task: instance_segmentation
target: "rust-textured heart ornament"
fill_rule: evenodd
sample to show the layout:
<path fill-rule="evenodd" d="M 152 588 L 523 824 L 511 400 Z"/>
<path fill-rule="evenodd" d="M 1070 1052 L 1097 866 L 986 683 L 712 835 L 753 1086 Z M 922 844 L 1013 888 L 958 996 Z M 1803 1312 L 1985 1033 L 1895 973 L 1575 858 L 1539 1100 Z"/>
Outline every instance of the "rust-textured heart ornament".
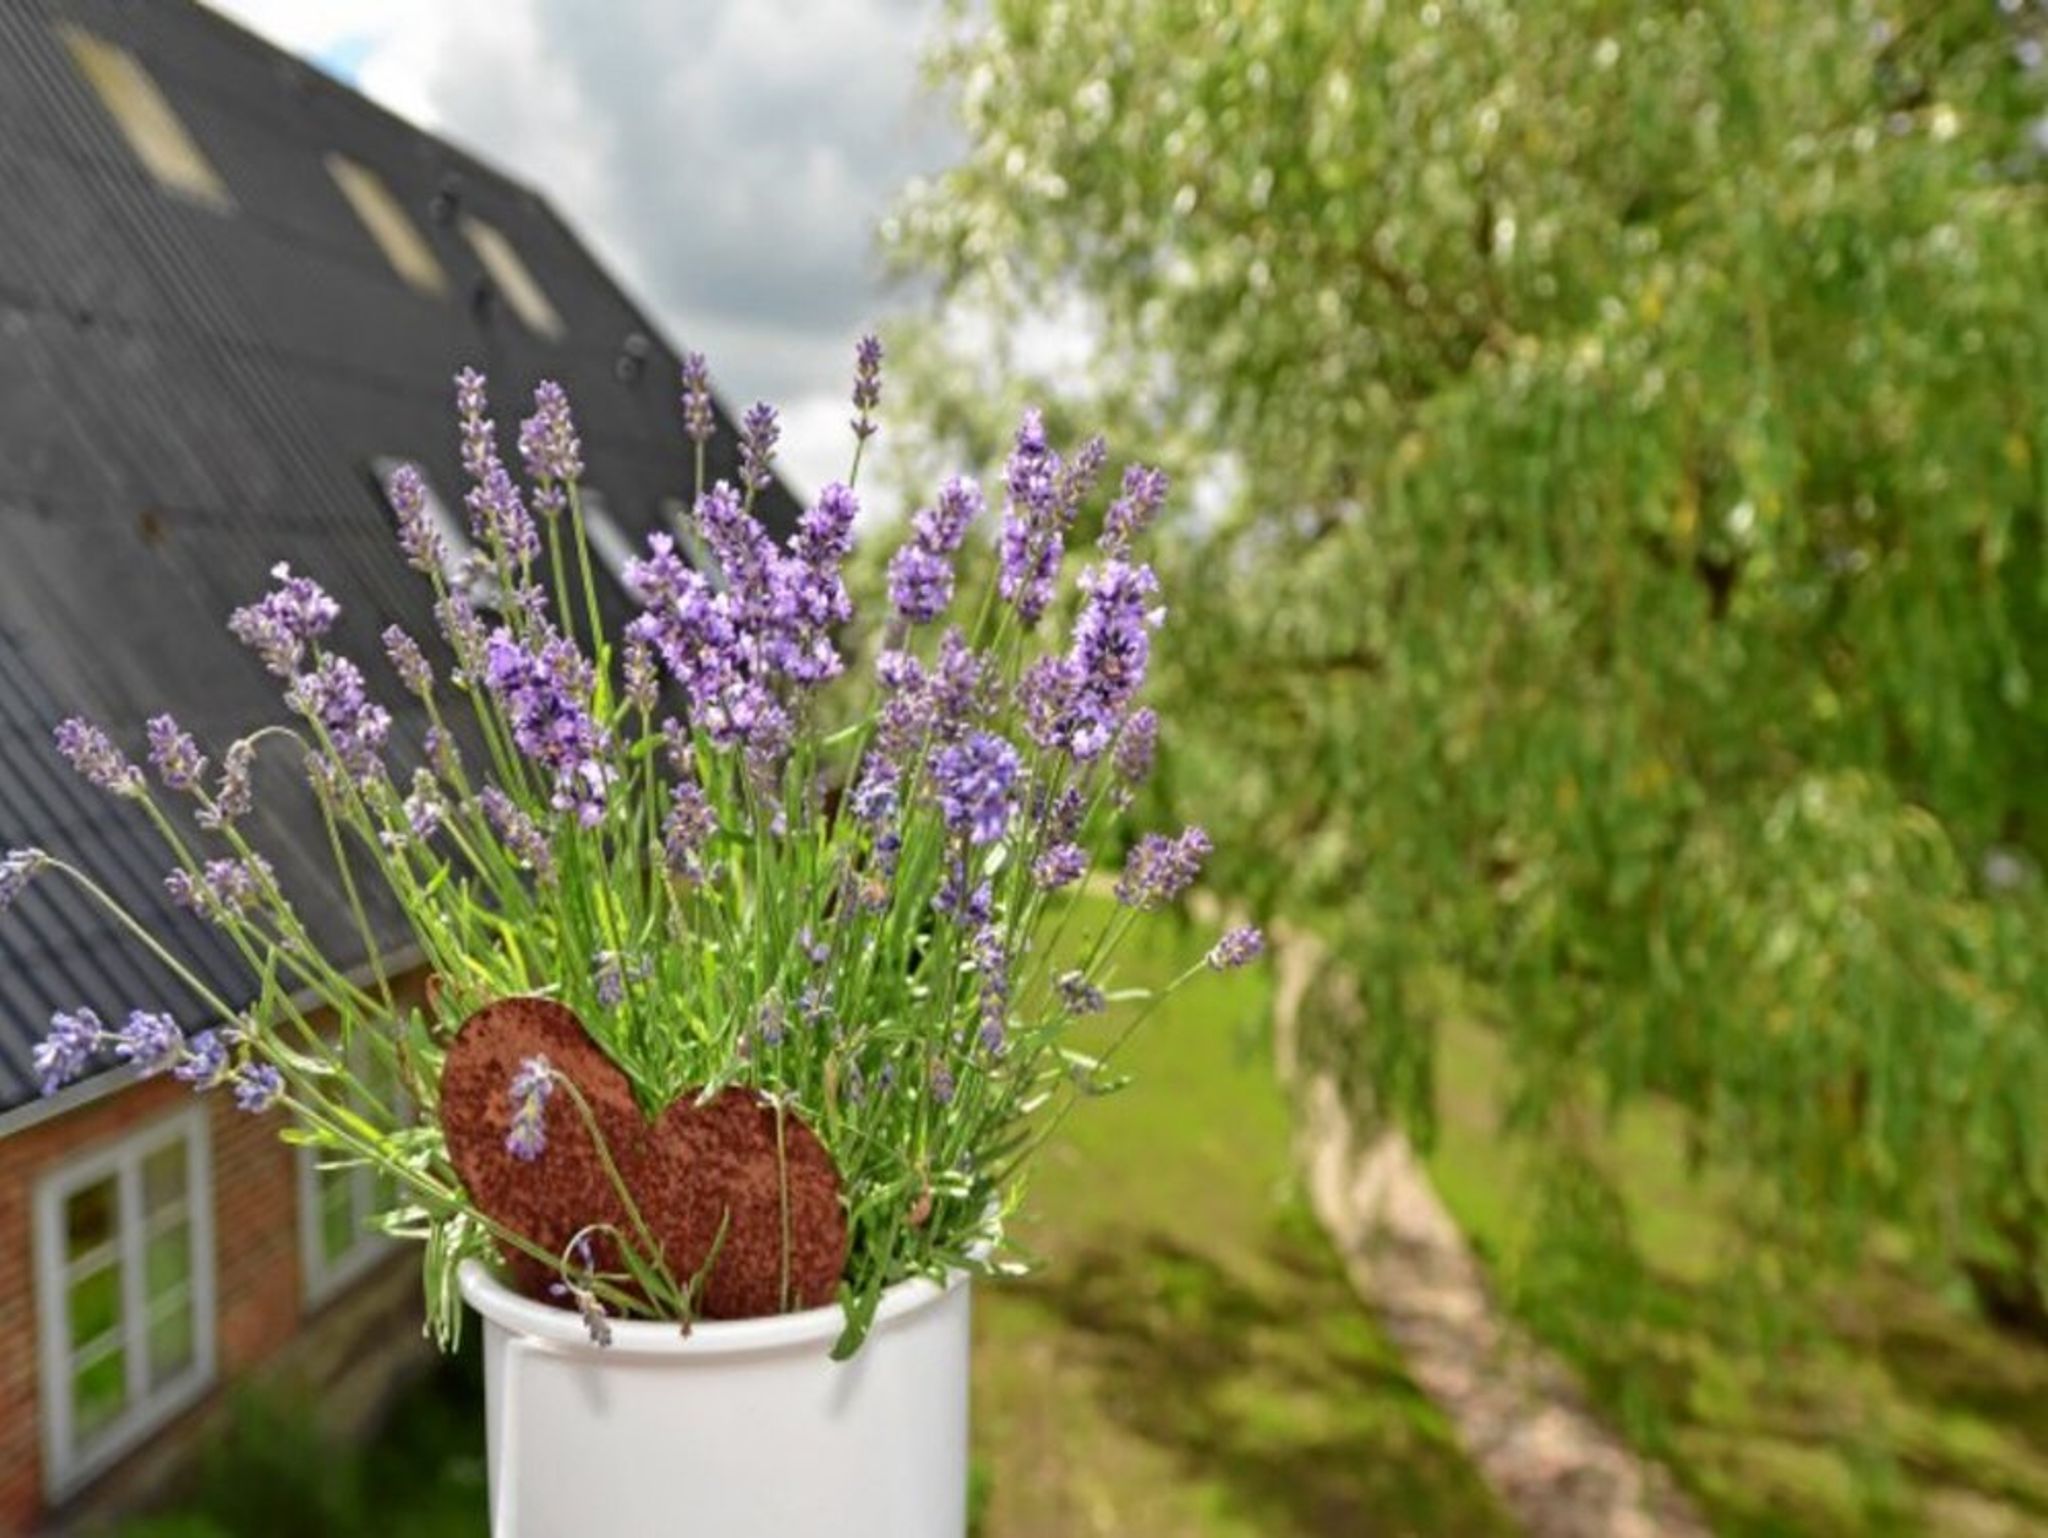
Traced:
<path fill-rule="evenodd" d="M 639 1110 L 624 1074 L 603 1054 L 574 1012 L 553 1001 L 531 997 L 500 1000 L 473 1013 L 451 1043 L 441 1077 L 441 1122 L 452 1162 L 480 1210 L 551 1255 L 558 1255 L 588 1226 L 609 1225 L 630 1236 L 631 1221 L 584 1116 L 567 1093 L 556 1093 L 546 1109 L 546 1145 L 537 1159 L 520 1159 L 506 1145 L 514 1106 L 510 1087 L 523 1062 L 540 1055 L 581 1094 L 628 1191 L 659 1245 L 670 1274 L 682 1281 L 705 1274 L 697 1311 L 705 1318 L 734 1320 L 823 1305 L 835 1297 L 850 1239 L 837 1168 L 809 1125 L 754 1091 L 731 1086 L 704 1101 L 687 1091 L 651 1122 Z M 530 1292 L 553 1275 L 529 1256 L 509 1255 L 514 1279 Z M 598 1265 L 615 1266 L 617 1250 L 598 1245 Z"/>

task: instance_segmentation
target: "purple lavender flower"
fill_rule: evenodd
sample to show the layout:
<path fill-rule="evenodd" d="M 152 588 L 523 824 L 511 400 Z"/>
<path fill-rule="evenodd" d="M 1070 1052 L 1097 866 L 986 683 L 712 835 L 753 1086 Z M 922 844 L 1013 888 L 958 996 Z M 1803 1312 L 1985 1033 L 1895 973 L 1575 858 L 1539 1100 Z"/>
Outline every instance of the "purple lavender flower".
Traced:
<path fill-rule="evenodd" d="M 451 591 L 435 601 L 436 622 L 454 655 L 457 670 L 452 681 L 465 689 L 473 683 L 482 668 L 487 641 L 485 626 L 467 597 L 459 591 Z"/>
<path fill-rule="evenodd" d="M 422 573 L 433 574 L 444 572 L 449 564 L 448 551 L 427 508 L 427 486 L 416 466 L 406 462 L 397 467 L 387 479 L 385 489 L 396 520 L 398 542 L 409 566 Z"/>
<path fill-rule="evenodd" d="M 401 627 L 394 624 L 382 631 L 382 639 L 389 660 L 396 675 L 407 690 L 423 700 L 431 694 L 433 685 L 432 669 L 418 643 Z"/>
<path fill-rule="evenodd" d="M 219 1032 L 209 1029 L 197 1033 L 187 1041 L 185 1054 L 171 1069 L 172 1077 L 199 1090 L 211 1089 L 221 1083 L 228 1071 L 227 1045 Z"/>
<path fill-rule="evenodd" d="M 0 860 L 0 913 L 4 913 L 19 897 L 33 879 L 50 864 L 49 857 L 44 851 L 34 848 L 23 848 L 9 851 Z"/>
<path fill-rule="evenodd" d="M 390 713 L 369 699 L 360 670 L 348 659 L 331 654 L 322 656 L 314 668 L 296 678 L 286 695 L 286 703 L 319 729 L 344 771 L 360 784 L 382 775 L 381 753 L 391 727 Z"/>
<path fill-rule="evenodd" d="M 244 738 L 232 743 L 223 756 L 222 771 L 217 788 L 210 802 L 203 803 L 195 816 L 200 826 L 210 831 L 224 831 L 253 809 L 253 790 L 251 782 L 255 753 L 254 741 Z"/>
<path fill-rule="evenodd" d="M 781 1046 L 786 1036 L 787 1014 L 780 1000 L 772 996 L 762 1001 L 756 1012 L 753 1035 L 761 1047 L 772 1050 Z"/>
<path fill-rule="evenodd" d="M 172 716 L 162 714 L 148 720 L 146 730 L 150 762 L 167 789 L 177 792 L 192 791 L 204 773 L 208 764 L 190 734 L 183 731 Z"/>
<path fill-rule="evenodd" d="M 543 514 L 558 515 L 566 503 L 565 487 L 581 480 L 584 469 L 579 441 L 565 390 L 555 381 L 541 381 L 534 391 L 534 413 L 521 423 L 518 445 L 527 475 L 541 486 L 534 503 Z"/>
<path fill-rule="evenodd" d="M 1022 761 L 1015 747 L 1004 739 L 988 732 L 978 732 L 939 751 L 933 762 L 933 782 L 946 825 L 976 845 L 990 843 L 1002 837 L 1015 809 Z"/>
<path fill-rule="evenodd" d="M 686 434 L 701 448 L 714 435 L 715 423 L 706 359 L 701 352 L 686 352 L 681 360 L 682 409 Z"/>
<path fill-rule="evenodd" d="M 936 1104 L 945 1105 L 951 1102 L 956 1092 L 955 1078 L 951 1070 L 945 1063 L 936 1060 L 931 1064 L 930 1086 L 932 1098 Z"/>
<path fill-rule="evenodd" d="M 1159 724 L 1157 713 L 1148 706 L 1132 712 L 1127 718 L 1117 738 L 1111 760 L 1113 772 L 1125 786 L 1136 787 L 1149 777 L 1155 758 Z"/>
<path fill-rule="evenodd" d="M 274 872 L 262 855 L 253 852 L 245 857 L 224 857 L 207 861 L 196 876 L 181 870 L 170 873 L 163 882 L 173 904 L 216 920 L 244 916 L 276 891 Z"/>
<path fill-rule="evenodd" d="M 944 743 L 956 740 L 990 711 L 987 660 L 970 646 L 962 629 L 953 625 L 942 637 L 936 662 L 926 681 L 930 702 L 930 729 L 935 739 Z"/>
<path fill-rule="evenodd" d="M 1116 899 L 1125 906 L 1147 912 L 1179 898 L 1193 883 L 1212 847 L 1205 830 L 1191 825 L 1173 840 L 1156 833 L 1143 835 L 1132 849 L 1116 887 Z"/>
<path fill-rule="evenodd" d="M 83 1074 L 105 1041 L 107 1033 L 99 1017 L 88 1007 L 74 1011 L 53 1013 L 46 1037 L 32 1051 L 31 1062 L 44 1096 L 52 1095 Z"/>
<path fill-rule="evenodd" d="M 536 1055 L 524 1059 L 512 1078 L 509 1089 L 512 1111 L 505 1143 L 506 1152 L 522 1162 L 530 1162 L 540 1157 L 547 1143 L 545 1119 L 546 1106 L 556 1089 L 553 1067 L 545 1055 Z"/>
<path fill-rule="evenodd" d="M 169 1014 L 133 1010 L 122 1027 L 113 1034 L 113 1046 L 117 1058 L 134 1065 L 143 1076 L 152 1076 L 171 1068 L 178 1059 L 184 1047 L 183 1034 Z"/>
<path fill-rule="evenodd" d="M 1077 1018 L 1101 1014 L 1106 1007 L 1106 999 L 1101 989 L 1092 984 L 1082 971 L 1070 970 L 1061 974 L 1055 983 L 1066 1013 Z"/>
<path fill-rule="evenodd" d="M 940 617 L 952 601 L 954 590 L 954 574 L 951 561 L 914 541 L 902 545 L 891 558 L 887 571 L 890 601 L 897 614 L 911 624 L 927 623 Z"/>
<path fill-rule="evenodd" d="M 856 349 L 856 370 L 852 397 L 855 413 L 851 426 L 856 437 L 863 443 L 878 430 L 872 415 L 881 398 L 881 371 L 883 359 L 883 348 L 878 338 L 869 333 L 861 338 Z"/>
<path fill-rule="evenodd" d="M 939 889 L 933 899 L 933 910 L 964 928 L 977 929 L 988 924 L 993 910 L 993 896 L 991 884 L 986 881 L 970 886 L 970 879 L 964 862 L 956 860 L 950 864 Z"/>
<path fill-rule="evenodd" d="M 1246 966 L 1263 954 L 1265 947 L 1265 937 L 1258 928 L 1251 926 L 1239 926 L 1231 929 L 1221 936 L 1205 957 L 1206 965 L 1217 971 L 1233 970 Z"/>
<path fill-rule="evenodd" d="M 1170 482 L 1164 471 L 1133 464 L 1125 470 L 1122 482 L 1122 494 L 1112 502 L 1105 515 L 1100 547 L 1105 554 L 1117 560 L 1127 559 L 1135 542 L 1149 526 L 1166 496 Z"/>
<path fill-rule="evenodd" d="M 442 827 L 448 807 L 433 773 L 423 768 L 415 771 L 410 791 L 401 805 L 411 839 L 422 845 L 428 843 Z"/>
<path fill-rule="evenodd" d="M 1093 489 L 1107 463 L 1108 453 L 1106 440 L 1100 434 L 1089 437 L 1075 456 L 1065 466 L 1058 479 L 1058 489 L 1060 516 L 1063 528 L 1071 525 L 1080 505 Z"/>
<path fill-rule="evenodd" d="M 840 569 L 852 546 L 852 531 L 859 505 L 851 489 L 835 481 L 823 487 L 815 504 L 800 517 L 788 555 L 772 563 L 768 604 L 770 619 L 770 658 L 776 669 L 801 685 L 814 685 L 839 675 L 844 665 L 829 635 L 832 627 L 852 619 L 853 607 Z"/>
<path fill-rule="evenodd" d="M 519 752 L 549 770 L 553 778 L 555 810 L 573 812 L 584 827 L 595 827 L 603 818 L 612 772 L 604 759 L 609 737 L 588 708 L 595 677 L 589 663 L 568 639 L 550 633 L 533 646 L 522 643 L 507 627 L 493 631 L 486 648 L 485 681 L 504 709 Z"/>
<path fill-rule="evenodd" d="M 233 1075 L 233 1096 L 236 1107 L 245 1113 L 254 1115 L 267 1113 L 283 1094 L 285 1086 L 280 1070 L 268 1063 L 251 1061 L 243 1064 Z"/>
<path fill-rule="evenodd" d="M 740 469 L 742 483 L 754 494 L 765 489 L 772 479 L 770 468 L 780 434 L 779 418 L 774 408 L 765 402 L 758 402 L 745 413 L 741 423 Z"/>
<path fill-rule="evenodd" d="M 290 679 L 297 671 L 307 646 L 326 633 L 339 617 L 339 605 L 313 579 L 293 576 L 287 563 L 278 563 L 270 572 L 278 586 L 255 602 L 236 609 L 230 616 L 229 629 L 238 639 L 258 653 L 267 669 L 278 676 Z"/>
<path fill-rule="evenodd" d="M 459 782 L 463 775 L 460 751 L 452 735 L 437 723 L 428 727 L 423 736 L 423 750 L 429 764 L 437 774 L 452 782 Z"/>
<path fill-rule="evenodd" d="M 849 809 L 857 820 L 871 827 L 882 827 L 894 821 L 900 809 L 900 769 L 892 760 L 872 752 L 849 798 Z"/>
<path fill-rule="evenodd" d="M 463 466 L 472 484 L 464 499 L 472 533 L 479 543 L 493 550 L 506 562 L 523 570 L 539 552 L 538 535 L 517 488 L 498 456 L 494 423 L 483 415 L 487 407 L 485 377 L 473 369 L 464 369 L 457 377 L 457 406 L 461 418 Z"/>
<path fill-rule="evenodd" d="M 126 797 L 139 797 L 147 791 L 143 773 L 114 744 L 105 731 L 80 717 L 73 716 L 60 723 L 53 734 L 56 747 L 82 777 L 97 788 Z"/>
<path fill-rule="evenodd" d="M 533 818 L 498 787 L 488 785 L 478 794 L 478 801 L 486 817 L 510 853 L 533 872 L 542 885 L 551 885 L 556 874 L 552 849 L 546 833 Z"/>
<path fill-rule="evenodd" d="M 1060 654 L 1040 657 L 1027 667 L 1016 688 L 1016 700 L 1030 740 L 1043 751 L 1070 751 L 1082 725 L 1079 711 L 1080 681 L 1072 660 Z"/>
<path fill-rule="evenodd" d="M 1037 886 L 1048 891 L 1064 888 L 1080 880 L 1086 873 L 1089 863 L 1087 852 L 1076 843 L 1062 842 L 1051 846 L 1039 855 L 1032 865 L 1032 879 Z"/>
<path fill-rule="evenodd" d="M 601 1007 L 615 1010 L 624 1001 L 626 986 L 625 970 L 621 959 L 616 952 L 606 951 L 596 955 L 593 967 L 592 983 L 595 996 Z"/>
<path fill-rule="evenodd" d="M 936 505 L 917 514 L 912 523 L 916 542 L 935 554 L 950 555 L 959 549 L 971 524 L 981 516 L 985 505 L 982 492 L 974 481 L 964 476 L 953 476 L 942 487 Z"/>
<path fill-rule="evenodd" d="M 624 699 L 632 708 L 643 713 L 652 713 L 658 700 L 658 679 L 654 655 L 645 641 L 630 636 L 624 643 L 622 665 Z"/>
<path fill-rule="evenodd" d="M 663 825 L 663 846 L 666 865 L 672 875 L 694 879 L 702 875 L 701 854 L 718 827 L 716 813 L 700 786 L 691 778 L 675 783 L 671 793 L 671 803 Z"/>
<path fill-rule="evenodd" d="M 972 948 L 978 979 L 981 1024 L 978 1036 L 981 1047 L 991 1057 L 1000 1056 L 1005 1043 L 1010 984 L 1010 959 L 1000 931 L 992 926 L 984 926 L 975 933 Z"/>
<path fill-rule="evenodd" d="M 1068 660 L 1075 687 L 1075 721 L 1070 749 L 1078 759 L 1092 759 L 1110 747 L 1118 719 L 1145 679 L 1149 660 L 1149 631 L 1160 623 L 1164 613 L 1152 603 L 1159 587 L 1151 568 L 1113 561 L 1083 574 L 1080 585 L 1086 598 L 1076 625 Z"/>
<path fill-rule="evenodd" d="M 1034 624 L 1051 602 L 1064 546 L 1060 458 L 1048 445 L 1041 415 L 1035 409 L 1025 414 L 1004 472 L 1009 504 L 999 534 L 998 594 L 1012 603 L 1026 625 Z"/>

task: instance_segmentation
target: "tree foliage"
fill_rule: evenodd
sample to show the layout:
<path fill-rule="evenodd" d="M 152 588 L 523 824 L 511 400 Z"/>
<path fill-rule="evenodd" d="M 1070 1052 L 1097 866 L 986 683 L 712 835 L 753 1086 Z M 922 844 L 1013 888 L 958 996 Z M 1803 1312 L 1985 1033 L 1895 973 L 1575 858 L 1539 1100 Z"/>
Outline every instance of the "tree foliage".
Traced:
<path fill-rule="evenodd" d="M 1188 534 L 1198 595 L 1176 612 L 1182 783 L 1228 813 L 1271 902 L 1314 915 L 1340 940 L 1368 995 L 1370 1030 L 1323 1044 L 1364 1107 L 1428 1125 L 1432 1023 L 1450 1008 L 1480 1012 L 1512 1045 L 1521 1123 L 1556 1146 L 1613 1100 L 1655 1089 L 1686 1107 L 1701 1159 L 1760 1173 L 1770 1222 L 1809 1237 L 1896 1222 L 1937 1253 L 2042 1281 L 2048 1221 L 2048 564 L 2048 260 L 2046 11 L 2036 4 L 1723 0 L 1680 6 L 1335 0 L 1001 0 L 963 20 L 939 61 L 967 128 L 962 161 L 909 199 L 892 232 L 902 251 L 941 275 L 944 306 L 1085 307 L 1108 378 L 1235 491 L 1231 517 Z"/>

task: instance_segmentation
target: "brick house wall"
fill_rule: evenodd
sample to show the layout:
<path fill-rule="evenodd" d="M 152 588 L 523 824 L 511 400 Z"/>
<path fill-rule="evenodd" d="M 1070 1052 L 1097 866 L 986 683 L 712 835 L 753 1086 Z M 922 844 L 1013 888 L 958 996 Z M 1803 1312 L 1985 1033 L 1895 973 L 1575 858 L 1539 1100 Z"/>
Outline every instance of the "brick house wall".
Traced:
<path fill-rule="evenodd" d="M 372 1421 L 401 1379 L 425 1363 L 431 1350 L 422 1337 L 416 1253 L 401 1245 L 358 1282 L 309 1312 L 299 1237 L 297 1153 L 278 1137 L 285 1118 L 241 1114 L 225 1093 L 202 1096 L 211 1142 L 217 1374 L 205 1397 L 55 1511 L 49 1508 L 43 1464 L 33 1197 L 39 1180 L 51 1170 L 193 1101 L 191 1090 L 170 1080 L 155 1080 L 132 1085 L 0 1139 L 0 1535 L 67 1531 L 84 1521 L 144 1504 L 174 1478 L 232 1384 L 255 1373 L 293 1375 L 317 1392 L 329 1419 L 348 1432 Z"/>

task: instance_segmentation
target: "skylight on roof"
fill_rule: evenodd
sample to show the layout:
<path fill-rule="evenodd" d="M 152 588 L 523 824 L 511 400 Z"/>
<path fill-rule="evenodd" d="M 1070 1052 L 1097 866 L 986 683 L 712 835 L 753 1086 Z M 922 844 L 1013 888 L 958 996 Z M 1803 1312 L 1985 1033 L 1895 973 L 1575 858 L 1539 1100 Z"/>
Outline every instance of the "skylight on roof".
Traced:
<path fill-rule="evenodd" d="M 448 288 L 445 274 L 431 247 L 377 172 L 339 153 L 329 153 L 324 160 L 329 173 L 394 270 L 412 288 L 429 297 L 444 297 Z"/>
<path fill-rule="evenodd" d="M 492 280 L 524 324 L 532 332 L 549 340 L 559 340 L 566 332 L 561 317 L 508 238 L 499 229 L 476 216 L 464 214 L 459 225 Z"/>
<path fill-rule="evenodd" d="M 141 62 L 127 50 L 73 24 L 60 22 L 55 28 L 80 73 L 123 134 L 136 156 L 162 188 L 218 212 L 232 212 L 235 202 L 220 177 Z"/>

